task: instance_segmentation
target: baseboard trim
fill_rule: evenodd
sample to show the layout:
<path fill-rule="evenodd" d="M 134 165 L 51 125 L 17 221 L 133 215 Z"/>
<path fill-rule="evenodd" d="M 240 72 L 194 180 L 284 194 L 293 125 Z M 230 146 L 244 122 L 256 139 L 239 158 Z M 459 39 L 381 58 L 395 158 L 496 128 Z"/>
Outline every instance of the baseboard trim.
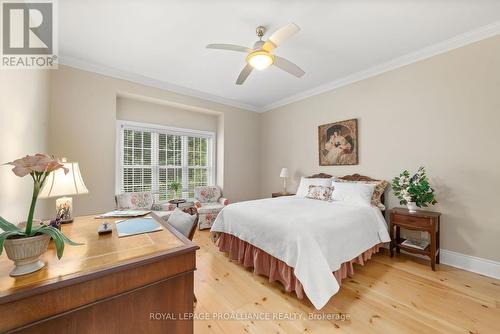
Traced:
<path fill-rule="evenodd" d="M 452 251 L 441 249 L 440 262 L 441 264 L 445 264 L 450 266 L 479 274 L 497 279 L 500 279 L 500 263 L 492 260 L 480 258 Z M 401 253 L 411 256 L 429 260 L 427 256 L 411 253 L 401 249 Z M 389 245 L 387 244 L 383 246 L 389 251 Z"/>
<path fill-rule="evenodd" d="M 442 249 L 441 252 L 440 262 L 451 266 L 497 279 L 500 279 L 500 263 L 492 260 L 467 255 L 452 251 Z"/>

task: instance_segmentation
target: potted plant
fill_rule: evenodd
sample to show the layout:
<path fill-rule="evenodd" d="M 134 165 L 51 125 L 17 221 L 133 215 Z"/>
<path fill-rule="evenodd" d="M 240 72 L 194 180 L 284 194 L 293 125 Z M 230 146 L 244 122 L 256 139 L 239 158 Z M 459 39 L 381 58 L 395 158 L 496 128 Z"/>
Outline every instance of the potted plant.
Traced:
<path fill-rule="evenodd" d="M 408 170 L 404 170 L 400 175 L 392 180 L 392 188 L 396 197 L 400 200 L 400 205 L 407 205 L 410 212 L 416 212 L 417 207 L 427 207 L 429 203 L 433 205 L 437 203 L 434 193 L 434 190 L 431 186 L 427 178 L 426 172 L 424 167 L 420 167 L 417 172 L 411 177 Z"/>
<path fill-rule="evenodd" d="M 15 267 L 10 274 L 12 276 L 17 276 L 31 273 L 44 267 L 45 263 L 39 260 L 39 257 L 47 250 L 48 244 L 51 238 L 55 241 L 56 252 L 59 259 L 62 257 L 65 243 L 72 245 L 80 245 L 67 238 L 58 228 L 48 225 L 41 224 L 37 226 L 33 226 L 33 218 L 38 196 L 49 174 L 62 168 L 66 174 L 69 170 L 52 157 L 44 154 L 37 154 L 32 156 L 27 156 L 5 164 L 15 166 L 12 170 L 16 176 L 22 177 L 29 175 L 33 178 L 34 185 L 32 199 L 25 227 L 21 228 L 0 217 L 0 227 L 3 231 L 0 234 L 0 255 L 5 247 L 7 257 L 15 262 Z"/>
<path fill-rule="evenodd" d="M 173 191 L 174 199 L 175 200 L 179 199 L 179 191 L 181 190 L 182 186 L 182 184 L 180 182 L 176 181 L 170 183 L 170 190 Z"/>

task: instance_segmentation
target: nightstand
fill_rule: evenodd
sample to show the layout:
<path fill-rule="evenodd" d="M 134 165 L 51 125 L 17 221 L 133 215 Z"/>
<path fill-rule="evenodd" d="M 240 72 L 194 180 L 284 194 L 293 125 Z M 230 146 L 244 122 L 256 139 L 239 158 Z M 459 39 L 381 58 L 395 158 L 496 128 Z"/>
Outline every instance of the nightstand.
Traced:
<path fill-rule="evenodd" d="M 435 264 L 440 262 L 439 260 L 440 246 L 440 212 L 425 211 L 421 210 L 411 214 L 407 208 L 395 208 L 390 210 L 390 228 L 389 232 L 391 237 L 390 250 L 391 257 L 393 257 L 393 249 L 396 248 L 396 252 L 399 253 L 401 248 L 408 252 L 427 256 L 430 258 L 432 270 L 435 271 Z M 417 231 L 429 232 L 430 244 L 423 250 L 403 245 L 402 244 L 405 240 L 400 237 L 400 228 Z"/>
<path fill-rule="evenodd" d="M 274 193 L 272 193 L 272 198 L 280 197 L 285 196 L 293 196 L 296 194 L 292 193 L 288 193 L 276 192 Z"/>

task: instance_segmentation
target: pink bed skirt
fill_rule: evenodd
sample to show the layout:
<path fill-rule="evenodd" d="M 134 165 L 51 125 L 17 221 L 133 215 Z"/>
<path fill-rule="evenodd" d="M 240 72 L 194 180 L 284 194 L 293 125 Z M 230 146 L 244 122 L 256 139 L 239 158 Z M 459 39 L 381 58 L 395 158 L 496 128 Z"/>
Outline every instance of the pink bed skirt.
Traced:
<path fill-rule="evenodd" d="M 254 268 L 254 273 L 268 277 L 270 282 L 278 281 L 282 283 L 286 291 L 290 292 L 294 291 L 299 299 L 304 298 L 304 293 L 302 285 L 293 273 L 293 268 L 262 250 L 232 235 L 225 233 L 220 233 L 218 244 L 219 250 L 228 254 L 229 258 L 236 261 L 243 266 Z M 377 253 L 383 244 L 379 244 L 364 252 L 350 261 L 343 263 L 340 269 L 332 273 L 340 285 L 345 278 L 354 274 L 353 264 L 357 264 L 364 265 L 365 261 L 369 260 L 373 254 Z"/>

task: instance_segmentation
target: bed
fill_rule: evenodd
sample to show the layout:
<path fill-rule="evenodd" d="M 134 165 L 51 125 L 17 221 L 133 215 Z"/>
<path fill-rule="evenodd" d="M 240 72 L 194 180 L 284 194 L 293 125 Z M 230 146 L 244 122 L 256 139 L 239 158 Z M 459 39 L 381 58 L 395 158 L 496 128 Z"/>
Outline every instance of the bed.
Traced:
<path fill-rule="evenodd" d="M 218 216 L 211 229 L 220 250 L 228 254 L 230 258 L 247 267 L 253 267 L 256 274 L 268 276 L 270 281 L 280 281 L 287 291 L 294 291 L 300 299 L 307 296 L 316 309 L 321 309 L 339 289 L 343 278 L 353 275 L 353 263 L 364 264 L 386 242 L 390 241 L 387 225 L 381 209 L 374 205 L 363 206 L 345 202 L 330 202 L 292 196 L 235 203 L 224 208 Z M 379 181 L 362 175 L 353 174 L 338 179 L 351 181 Z M 309 178 L 326 179 L 333 177 L 327 174 L 317 174 Z"/>

